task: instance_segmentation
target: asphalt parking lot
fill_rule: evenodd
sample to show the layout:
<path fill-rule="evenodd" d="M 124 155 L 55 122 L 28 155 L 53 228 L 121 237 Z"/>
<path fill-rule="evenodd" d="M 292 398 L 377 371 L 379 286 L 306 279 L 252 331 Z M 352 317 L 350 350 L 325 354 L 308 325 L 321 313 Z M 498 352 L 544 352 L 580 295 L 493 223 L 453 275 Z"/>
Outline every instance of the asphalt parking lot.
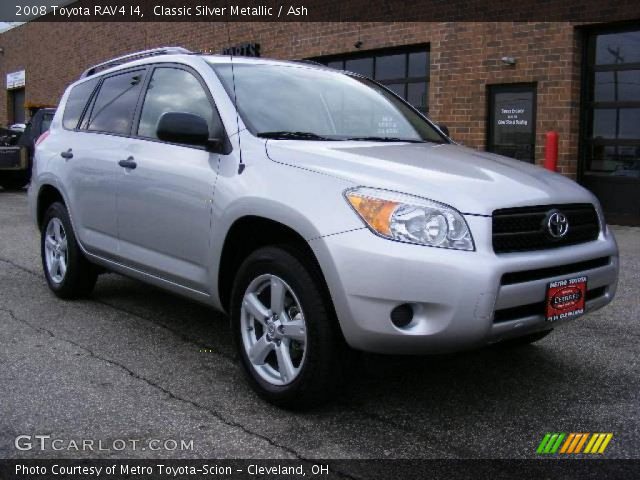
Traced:
<path fill-rule="evenodd" d="M 392 357 L 363 355 L 352 382 L 334 403 L 309 413 L 290 413 L 267 405 L 255 396 L 242 379 L 231 344 L 227 318 L 206 308 L 113 273 L 101 276 L 92 297 L 75 303 L 58 300 L 49 292 L 41 271 L 37 231 L 28 216 L 25 193 L 0 192 L 0 458 L 85 457 L 116 458 L 190 457 L 209 458 L 532 458 L 545 432 L 611 432 L 615 435 L 606 452 L 608 458 L 639 458 L 640 447 L 640 228 L 614 227 L 621 249 L 621 276 L 617 299 L 603 310 L 580 319 L 533 346 L 507 351 L 491 349 L 444 357 Z M 66 439 L 93 439 L 109 445 L 115 439 L 193 439 L 192 450 L 56 451 L 16 450 L 14 438 L 24 434 Z"/>

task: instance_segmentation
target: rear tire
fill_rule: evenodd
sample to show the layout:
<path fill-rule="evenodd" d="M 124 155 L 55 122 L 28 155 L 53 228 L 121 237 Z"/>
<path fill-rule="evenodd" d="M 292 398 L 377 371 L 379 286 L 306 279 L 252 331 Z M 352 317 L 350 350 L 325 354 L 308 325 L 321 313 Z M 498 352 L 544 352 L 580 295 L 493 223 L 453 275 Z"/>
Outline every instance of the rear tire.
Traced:
<path fill-rule="evenodd" d="M 326 303 L 323 287 L 315 268 L 305 263 L 304 255 L 285 246 L 260 248 L 251 254 L 242 264 L 235 279 L 231 297 L 231 313 L 233 334 L 244 372 L 251 386 L 260 397 L 280 407 L 290 409 L 304 409 L 318 405 L 328 400 L 343 380 L 343 372 L 347 369 L 345 364 L 349 349 L 342 335 L 331 305 Z"/>
<path fill-rule="evenodd" d="M 43 268 L 48 285 L 55 295 L 64 299 L 75 299 L 90 294 L 94 287 L 97 279 L 97 269 L 86 260 L 76 240 L 67 210 L 64 204 L 55 201 L 47 210 L 43 219 L 41 231 L 41 256 Z"/>
<path fill-rule="evenodd" d="M 507 349 L 520 347 L 524 346 L 529 345 L 542 339 L 549 335 L 554 329 L 550 329 L 519 337 L 502 341 L 494 345 L 499 348 L 503 348 Z"/>

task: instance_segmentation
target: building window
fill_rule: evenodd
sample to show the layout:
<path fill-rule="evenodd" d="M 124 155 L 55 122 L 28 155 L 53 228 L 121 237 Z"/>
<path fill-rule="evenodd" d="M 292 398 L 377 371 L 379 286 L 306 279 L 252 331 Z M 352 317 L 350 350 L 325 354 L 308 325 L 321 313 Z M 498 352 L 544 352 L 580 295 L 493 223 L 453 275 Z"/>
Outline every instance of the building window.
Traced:
<path fill-rule="evenodd" d="M 407 47 L 370 51 L 341 55 L 318 57 L 310 59 L 336 69 L 348 71 L 364 75 L 375 80 L 384 85 L 406 100 L 422 113 L 428 113 L 429 69 L 430 56 L 428 46 L 422 44 L 421 46 Z"/>
<path fill-rule="evenodd" d="M 586 80 L 586 102 L 584 142 L 585 147 L 584 174 L 640 178 L 640 28 L 635 30 L 603 32 L 591 35 L 588 42 L 588 60 Z"/>

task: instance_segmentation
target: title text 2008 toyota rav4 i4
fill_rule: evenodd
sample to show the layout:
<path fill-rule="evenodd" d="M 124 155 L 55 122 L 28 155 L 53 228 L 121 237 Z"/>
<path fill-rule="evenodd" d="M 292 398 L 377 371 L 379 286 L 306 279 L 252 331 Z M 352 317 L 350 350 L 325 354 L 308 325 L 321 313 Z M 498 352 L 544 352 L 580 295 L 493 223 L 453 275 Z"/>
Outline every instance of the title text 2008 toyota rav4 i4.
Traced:
<path fill-rule="evenodd" d="M 617 246 L 594 196 L 569 179 L 522 162 L 465 148 L 452 142 L 440 129 L 387 89 L 364 77 L 305 63 L 197 55 L 175 47 L 137 53 L 91 68 L 65 92 L 47 137 L 39 141 L 30 193 L 31 211 L 42 233 L 42 260 L 48 284 L 59 297 L 70 298 L 91 292 L 99 270 L 117 271 L 229 312 L 241 362 L 251 384 L 262 397 L 285 407 L 302 407 L 322 400 L 336 385 L 350 349 L 394 354 L 450 352 L 500 342 L 532 343 L 571 319 L 609 303 L 615 294 L 618 266 Z"/>

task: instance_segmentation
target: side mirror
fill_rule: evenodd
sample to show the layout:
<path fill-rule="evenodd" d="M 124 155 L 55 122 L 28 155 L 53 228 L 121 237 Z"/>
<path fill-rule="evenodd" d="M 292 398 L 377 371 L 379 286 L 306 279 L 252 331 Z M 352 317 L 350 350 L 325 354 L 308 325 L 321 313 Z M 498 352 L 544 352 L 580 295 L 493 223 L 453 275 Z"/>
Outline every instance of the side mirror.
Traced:
<path fill-rule="evenodd" d="M 195 114 L 179 112 L 167 112 L 161 115 L 156 131 L 158 139 L 170 142 L 191 145 L 204 146 L 213 148 L 222 144 L 222 138 L 209 138 L 209 128 L 205 119 Z"/>
<path fill-rule="evenodd" d="M 443 124 L 438 124 L 439 129 L 448 137 L 450 137 L 450 135 L 449 130 L 447 126 Z"/>

